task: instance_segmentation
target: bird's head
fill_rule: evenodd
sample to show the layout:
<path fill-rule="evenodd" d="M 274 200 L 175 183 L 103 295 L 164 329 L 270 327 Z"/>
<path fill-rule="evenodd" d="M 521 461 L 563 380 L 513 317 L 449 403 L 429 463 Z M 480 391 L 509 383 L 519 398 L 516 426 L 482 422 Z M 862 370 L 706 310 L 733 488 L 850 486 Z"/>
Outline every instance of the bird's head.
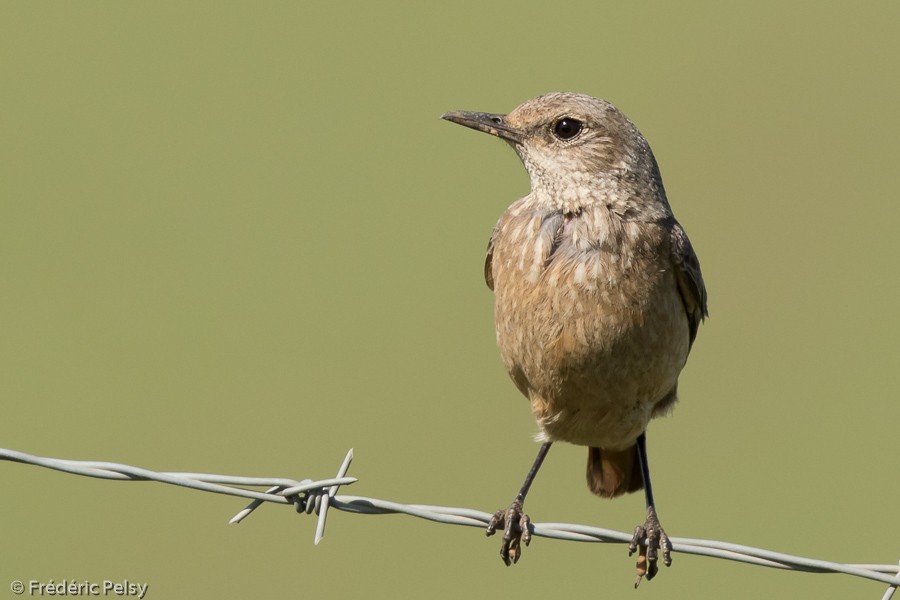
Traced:
<path fill-rule="evenodd" d="M 569 206 L 579 206 L 597 200 L 621 179 L 660 180 L 656 164 L 647 142 L 635 125 L 619 110 L 609 102 L 579 93 L 550 93 L 526 101 L 507 115 L 464 111 L 447 112 L 442 118 L 501 138 L 513 146 L 529 173 L 534 194 L 548 202 Z"/>

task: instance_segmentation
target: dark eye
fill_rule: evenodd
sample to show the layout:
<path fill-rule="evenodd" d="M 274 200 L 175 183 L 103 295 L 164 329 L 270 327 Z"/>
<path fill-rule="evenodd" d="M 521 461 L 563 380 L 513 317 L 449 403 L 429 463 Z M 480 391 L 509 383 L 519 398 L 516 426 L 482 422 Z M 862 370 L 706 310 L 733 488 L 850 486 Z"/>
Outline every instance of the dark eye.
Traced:
<path fill-rule="evenodd" d="M 564 117 L 557 121 L 554 127 L 554 132 L 557 137 L 562 140 L 569 140 L 573 138 L 581 132 L 583 125 L 581 121 L 570 117 Z"/>

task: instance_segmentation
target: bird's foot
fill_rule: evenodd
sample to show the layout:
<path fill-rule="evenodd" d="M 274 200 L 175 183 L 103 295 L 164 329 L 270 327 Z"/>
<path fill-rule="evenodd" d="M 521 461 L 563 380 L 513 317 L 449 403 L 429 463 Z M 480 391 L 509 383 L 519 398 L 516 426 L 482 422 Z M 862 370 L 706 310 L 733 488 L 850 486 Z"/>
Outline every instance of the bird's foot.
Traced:
<path fill-rule="evenodd" d="M 486 529 L 486 536 L 492 536 L 499 527 L 503 530 L 503 536 L 500 554 L 504 563 L 508 566 L 517 562 L 521 556 L 521 544 L 528 546 L 531 540 L 530 519 L 523 511 L 523 505 L 521 500 L 516 498 L 508 508 L 499 510 L 493 515 Z"/>
<path fill-rule="evenodd" d="M 658 572 L 657 564 L 659 551 L 662 551 L 663 561 L 666 566 L 670 566 L 672 561 L 671 556 L 672 545 L 667 535 L 661 526 L 654 507 L 650 505 L 647 512 L 647 517 L 645 523 L 636 527 L 629 548 L 629 557 L 635 552 L 639 551 L 637 562 L 637 578 L 635 582 L 636 589 L 645 575 L 649 582 Z"/>

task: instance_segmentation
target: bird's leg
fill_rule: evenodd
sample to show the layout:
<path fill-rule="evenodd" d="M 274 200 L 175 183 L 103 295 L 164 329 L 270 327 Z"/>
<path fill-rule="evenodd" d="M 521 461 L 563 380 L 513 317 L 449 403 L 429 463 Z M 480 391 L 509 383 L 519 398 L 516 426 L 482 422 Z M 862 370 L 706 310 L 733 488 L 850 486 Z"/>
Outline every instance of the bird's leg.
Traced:
<path fill-rule="evenodd" d="M 494 514 L 487 527 L 486 532 L 487 536 L 493 535 L 498 527 L 503 529 L 503 538 L 500 553 L 502 559 L 507 566 L 516 563 L 521 555 L 521 542 L 528 546 L 531 540 L 530 519 L 523 511 L 523 503 L 531 485 L 540 467 L 550 448 L 552 442 L 545 442 L 541 446 L 533 464 L 527 475 L 525 480 L 514 500 L 508 508 L 499 510 Z"/>
<path fill-rule="evenodd" d="M 671 556 L 672 545 L 667 535 L 661 526 L 656 512 L 649 473 L 647 457 L 645 432 L 638 437 L 636 444 L 645 493 L 647 509 L 647 516 L 644 524 L 636 527 L 629 548 L 629 556 L 639 549 L 639 554 L 637 562 L 637 578 L 635 582 L 637 588 L 644 574 L 649 581 L 657 574 L 658 570 L 657 564 L 658 552 L 662 550 L 664 564 L 669 567 L 672 561 Z"/>

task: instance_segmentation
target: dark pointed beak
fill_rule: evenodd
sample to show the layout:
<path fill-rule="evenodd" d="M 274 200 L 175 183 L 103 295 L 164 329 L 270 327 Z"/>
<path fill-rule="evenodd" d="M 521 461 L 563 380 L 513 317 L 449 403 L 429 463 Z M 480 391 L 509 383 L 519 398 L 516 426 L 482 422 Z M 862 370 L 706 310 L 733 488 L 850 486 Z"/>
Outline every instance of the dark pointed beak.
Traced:
<path fill-rule="evenodd" d="M 505 123 L 505 115 L 463 111 L 451 111 L 442 115 L 441 118 L 461 125 L 481 131 L 500 138 L 518 144 L 522 144 L 526 137 L 524 132 L 514 128 Z"/>

